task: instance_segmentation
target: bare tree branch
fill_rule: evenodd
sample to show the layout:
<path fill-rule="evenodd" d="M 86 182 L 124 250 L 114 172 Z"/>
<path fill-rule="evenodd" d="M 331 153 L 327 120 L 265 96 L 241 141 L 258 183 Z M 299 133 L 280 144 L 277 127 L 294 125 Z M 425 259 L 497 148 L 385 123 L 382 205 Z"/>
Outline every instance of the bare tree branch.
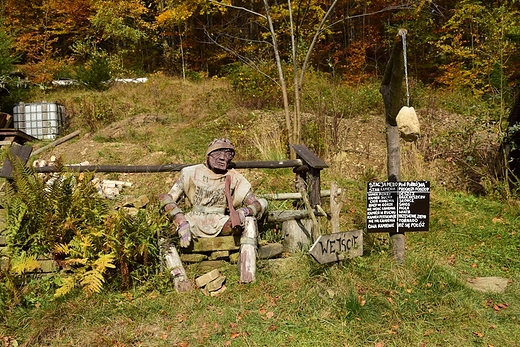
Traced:
<path fill-rule="evenodd" d="M 208 31 L 204 28 L 204 32 L 211 42 L 212 43 L 216 45 L 222 49 L 232 54 L 236 57 L 242 62 L 246 65 L 249 66 L 274 83 L 278 86 L 280 87 L 280 85 L 277 81 L 267 74 L 262 71 L 254 61 L 247 57 L 242 55 L 230 48 L 223 45 L 222 45 L 213 38 Z M 270 44 L 269 42 L 266 43 Z"/>
<path fill-rule="evenodd" d="M 266 16 L 244 7 L 227 4 L 214 0 L 209 0 L 209 2 L 214 4 L 218 6 L 221 6 L 236 9 L 251 13 L 262 18 L 267 19 Z"/>

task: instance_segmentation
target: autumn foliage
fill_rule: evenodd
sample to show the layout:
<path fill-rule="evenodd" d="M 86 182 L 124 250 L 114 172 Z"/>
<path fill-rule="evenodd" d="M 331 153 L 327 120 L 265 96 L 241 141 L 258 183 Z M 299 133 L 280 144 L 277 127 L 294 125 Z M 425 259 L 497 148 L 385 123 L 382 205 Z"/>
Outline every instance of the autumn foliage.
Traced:
<path fill-rule="evenodd" d="M 109 66 L 112 77 L 135 75 L 160 71 L 184 76 L 192 72 L 202 72 L 210 76 L 223 74 L 227 65 L 234 62 L 274 63 L 265 13 L 265 3 L 269 5 L 283 62 L 290 65 L 292 61 L 288 3 L 291 7 L 295 25 L 293 35 L 301 53 L 308 47 L 318 25 L 332 2 L 327 0 L 294 1 L 290 2 L 227 0 L 36 0 L 32 1 L 6 0 L 0 4 L 0 16 L 7 34 L 12 41 L 12 55 L 18 57 L 18 69 L 24 72 L 32 82 L 45 84 L 56 78 L 75 78 L 74 67 L 104 59 Z M 381 75 L 389 56 L 389 51 L 399 28 L 408 28 L 408 60 L 412 77 L 427 84 L 469 88 L 478 93 L 495 93 L 498 89 L 515 84 L 518 77 L 516 69 L 520 61 L 517 51 L 520 28 L 515 22 L 520 7 L 516 1 L 438 0 L 404 1 L 386 0 L 362 1 L 342 0 L 336 4 L 314 48 L 310 63 L 311 68 L 341 76 L 350 83 Z M 300 53 L 296 59 L 303 59 Z"/>

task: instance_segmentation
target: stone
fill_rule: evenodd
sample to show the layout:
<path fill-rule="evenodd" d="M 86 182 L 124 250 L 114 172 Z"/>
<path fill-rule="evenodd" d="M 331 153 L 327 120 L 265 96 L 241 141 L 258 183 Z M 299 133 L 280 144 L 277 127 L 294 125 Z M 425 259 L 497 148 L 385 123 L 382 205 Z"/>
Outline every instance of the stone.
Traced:
<path fill-rule="evenodd" d="M 271 244 L 264 245 L 258 248 L 258 259 L 270 259 L 279 257 L 283 252 L 283 248 L 282 244 L 278 243 L 269 243 Z"/>
<path fill-rule="evenodd" d="M 206 283 L 205 289 L 210 292 L 216 291 L 220 289 L 222 287 L 226 280 L 226 277 L 221 275 L 212 281 L 207 284 Z"/>
<path fill-rule="evenodd" d="M 203 287 L 210 282 L 214 280 L 220 276 L 220 273 L 218 269 L 213 269 L 213 270 L 197 278 L 196 279 L 195 281 L 197 286 L 199 287 Z"/>
<path fill-rule="evenodd" d="M 412 142 L 416 140 L 420 135 L 420 127 L 418 119 L 415 111 L 413 107 L 409 107 L 403 106 L 396 117 L 397 126 L 402 139 L 408 142 Z"/>
<path fill-rule="evenodd" d="M 50 259 L 40 259 L 42 260 L 38 260 L 38 262 L 40 266 L 40 271 L 44 273 L 48 273 L 56 271 L 56 266 L 54 261 Z"/>
<path fill-rule="evenodd" d="M 226 265 L 226 261 L 222 260 L 206 260 L 196 264 L 193 264 L 193 266 L 196 266 L 197 271 L 202 272 L 209 272 L 215 269 L 218 269 Z"/>
<path fill-rule="evenodd" d="M 189 263 L 198 263 L 208 259 L 208 256 L 204 254 L 196 253 L 191 253 L 187 254 L 181 254 L 180 257 L 182 262 Z"/>
<path fill-rule="evenodd" d="M 470 287 L 476 290 L 483 292 L 504 293 L 506 290 L 509 280 L 505 278 L 497 277 L 475 277 L 477 278 L 467 280 Z"/>
<path fill-rule="evenodd" d="M 210 296 L 215 297 L 220 295 L 226 291 L 227 289 L 227 287 L 225 285 L 220 288 L 220 289 L 216 291 L 210 292 Z"/>
<path fill-rule="evenodd" d="M 198 238 L 193 240 L 187 250 L 187 251 L 196 253 L 199 252 L 206 252 L 232 250 L 238 250 L 240 247 L 240 236 L 217 236 L 219 237 L 202 238 Z"/>
<path fill-rule="evenodd" d="M 226 250 L 227 251 L 218 251 L 212 252 L 208 258 L 210 260 L 215 260 L 219 259 L 228 258 L 230 254 L 230 252 Z"/>
<path fill-rule="evenodd" d="M 274 275 L 282 275 L 280 276 L 290 275 L 295 272 L 297 268 L 301 266 L 301 260 L 297 257 L 289 257 L 287 258 L 283 258 L 271 259 L 267 260 L 267 266 L 270 272 Z"/>

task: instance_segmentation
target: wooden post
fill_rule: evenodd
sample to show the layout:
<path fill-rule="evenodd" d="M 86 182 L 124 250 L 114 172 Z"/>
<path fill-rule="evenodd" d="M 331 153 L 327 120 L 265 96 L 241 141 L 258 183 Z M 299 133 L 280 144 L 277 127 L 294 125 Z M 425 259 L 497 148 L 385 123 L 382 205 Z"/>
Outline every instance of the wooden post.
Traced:
<path fill-rule="evenodd" d="M 342 200 L 343 194 L 336 181 L 331 182 L 330 204 L 331 222 L 331 233 L 340 233 L 340 213 L 342 206 L 343 202 Z"/>
<path fill-rule="evenodd" d="M 387 156 L 388 160 L 387 165 L 388 181 L 400 181 L 400 160 L 399 133 L 397 126 L 396 118 L 399 111 L 404 105 L 402 98 L 402 84 L 404 76 L 404 62 L 402 36 L 407 34 L 406 29 L 400 29 L 396 38 L 392 53 L 389 61 L 386 67 L 382 82 L 380 89 L 385 105 L 387 152 Z M 394 259 L 399 263 L 403 263 L 405 258 L 405 237 L 404 233 L 391 233 L 390 235 L 393 251 Z"/>
<path fill-rule="evenodd" d="M 174 284 L 176 291 L 180 293 L 188 291 L 192 289 L 191 284 L 187 277 L 186 273 L 179 255 L 176 249 L 173 245 L 168 245 L 165 256 L 166 266 L 170 273 L 173 278 Z"/>
<path fill-rule="evenodd" d="M 240 254 L 239 267 L 240 283 L 247 283 L 254 282 L 256 278 L 256 264 L 258 228 L 256 218 L 252 217 L 245 217 L 244 230 L 240 242 Z"/>
<path fill-rule="evenodd" d="M 321 234 L 319 227 L 319 222 L 316 218 L 313 210 L 317 205 L 321 205 L 320 186 L 321 182 L 320 173 L 322 169 L 329 167 L 326 163 L 309 150 L 306 146 L 293 144 L 291 146 L 296 153 L 298 159 L 302 160 L 303 166 L 293 169 L 297 176 L 297 188 L 302 194 L 302 198 L 313 220 L 312 241 L 314 243 Z"/>

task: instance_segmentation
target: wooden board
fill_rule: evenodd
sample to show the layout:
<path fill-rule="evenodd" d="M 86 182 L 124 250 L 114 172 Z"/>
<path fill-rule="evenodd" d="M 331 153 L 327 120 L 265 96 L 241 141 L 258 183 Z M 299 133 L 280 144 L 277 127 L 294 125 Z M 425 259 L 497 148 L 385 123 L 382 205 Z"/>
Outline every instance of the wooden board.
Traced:
<path fill-rule="evenodd" d="M 299 157 L 308 165 L 315 169 L 319 169 L 328 168 L 328 166 L 323 160 L 318 157 L 305 146 L 303 145 L 296 145 L 294 144 L 290 146 L 295 150 L 295 151 L 298 156 Z"/>
<path fill-rule="evenodd" d="M 29 158 L 32 151 L 32 146 L 25 146 L 15 145 L 11 147 L 11 154 L 15 157 L 19 158 L 25 165 Z M 11 163 L 7 157 L 6 157 L 4 161 L 2 169 L 0 173 L 0 177 L 11 179 L 13 178 L 12 173 L 12 167 Z"/>
<path fill-rule="evenodd" d="M 309 254 L 312 256 L 321 264 L 352 258 L 358 256 L 362 256 L 363 252 L 363 234 L 362 230 L 355 230 L 353 231 L 322 235 L 318 238 L 309 251 Z"/>

